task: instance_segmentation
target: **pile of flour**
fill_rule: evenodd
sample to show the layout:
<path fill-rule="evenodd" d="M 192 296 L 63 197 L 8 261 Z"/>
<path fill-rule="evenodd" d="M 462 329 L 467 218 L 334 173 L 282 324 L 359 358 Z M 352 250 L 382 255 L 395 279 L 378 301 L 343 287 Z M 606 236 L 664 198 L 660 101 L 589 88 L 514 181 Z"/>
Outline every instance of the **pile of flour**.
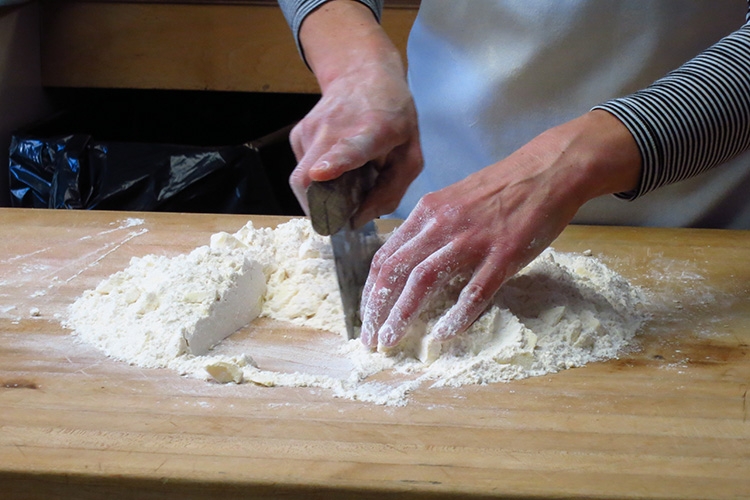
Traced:
<path fill-rule="evenodd" d="M 432 327 L 455 301 L 463 284 L 458 278 L 430 301 L 398 351 L 372 353 L 357 340 L 347 341 L 332 252 L 328 239 L 315 233 L 307 219 L 294 219 L 273 229 L 247 225 L 234 234 L 216 233 L 209 244 L 184 255 L 171 258 L 151 256 L 133 259 L 128 268 L 104 280 L 96 289 L 85 292 L 71 307 L 66 325 L 80 338 L 102 349 L 108 355 L 140 366 L 171 368 L 184 374 L 227 382 L 250 382 L 270 386 L 306 386 L 330 389 L 334 396 L 392 405 L 406 404 L 409 392 L 423 385 L 434 387 L 491 383 L 547 374 L 617 356 L 628 344 L 645 320 L 642 293 L 591 255 L 563 254 L 549 249 L 504 285 L 489 308 L 464 335 L 447 342 L 438 342 L 431 334 Z M 345 379 L 303 372 L 285 373 L 264 370 L 253 361 L 252 353 L 240 352 L 214 356 L 209 348 L 260 315 L 297 325 L 335 332 L 342 337 L 339 355 L 349 360 L 355 368 Z M 370 382 L 370 375 L 386 370 L 393 373 L 392 382 Z"/>

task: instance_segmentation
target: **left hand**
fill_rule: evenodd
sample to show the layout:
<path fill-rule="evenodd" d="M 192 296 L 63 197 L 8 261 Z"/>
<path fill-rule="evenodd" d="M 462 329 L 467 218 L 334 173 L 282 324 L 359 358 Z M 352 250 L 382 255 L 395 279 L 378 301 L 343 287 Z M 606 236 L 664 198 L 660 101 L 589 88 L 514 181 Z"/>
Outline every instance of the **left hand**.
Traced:
<path fill-rule="evenodd" d="M 640 154 L 632 137 L 618 120 L 605 111 L 593 111 L 576 120 L 547 131 L 508 157 L 442 190 L 424 196 L 410 216 L 376 254 L 363 294 L 361 311 L 363 320 L 361 339 L 368 346 L 394 347 L 405 335 L 408 327 L 434 292 L 459 274 L 471 276 L 456 303 L 436 324 L 432 334 L 443 341 L 465 331 L 487 307 L 502 284 L 542 252 L 564 229 L 584 202 L 598 195 L 632 189 L 637 182 L 640 172 Z"/>

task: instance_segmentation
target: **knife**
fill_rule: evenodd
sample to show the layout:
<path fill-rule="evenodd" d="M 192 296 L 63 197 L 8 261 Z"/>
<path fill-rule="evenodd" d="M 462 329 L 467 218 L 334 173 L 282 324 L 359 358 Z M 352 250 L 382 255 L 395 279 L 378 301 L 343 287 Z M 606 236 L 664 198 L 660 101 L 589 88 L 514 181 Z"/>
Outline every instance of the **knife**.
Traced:
<path fill-rule="evenodd" d="M 378 173 L 374 165 L 370 162 L 359 168 L 347 172 L 333 180 L 311 183 L 306 192 L 312 225 L 315 231 L 322 235 L 331 237 L 335 265 L 345 318 L 348 340 L 359 337 L 361 326 L 361 318 L 359 312 L 362 292 L 368 275 L 373 256 L 381 245 L 374 222 L 370 221 L 361 228 L 354 229 L 351 223 L 351 219 L 370 190 L 374 186 Z"/>

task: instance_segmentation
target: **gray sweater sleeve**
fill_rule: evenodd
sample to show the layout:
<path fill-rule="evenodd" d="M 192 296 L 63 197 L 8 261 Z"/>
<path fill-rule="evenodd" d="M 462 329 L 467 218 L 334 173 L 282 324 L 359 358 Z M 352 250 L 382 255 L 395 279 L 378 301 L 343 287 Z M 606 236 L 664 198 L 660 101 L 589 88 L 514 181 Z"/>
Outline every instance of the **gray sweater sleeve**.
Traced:
<path fill-rule="evenodd" d="M 300 54 L 304 56 L 299 41 L 299 33 L 300 27 L 304 19 L 308 15 L 315 9 L 330 0 L 277 0 L 280 6 L 288 23 L 292 30 Z M 371 9 L 379 23 L 381 18 L 384 0 L 357 0 Z"/>
<path fill-rule="evenodd" d="M 619 198 L 634 199 L 662 186 L 695 176 L 727 161 L 750 148 L 750 24 L 745 24 L 742 28 L 726 37 L 684 65 L 648 87 L 633 94 L 604 103 L 594 108 L 606 110 L 623 122 L 635 139 L 640 151 L 643 165 L 639 186 L 634 191 L 616 194 Z"/>

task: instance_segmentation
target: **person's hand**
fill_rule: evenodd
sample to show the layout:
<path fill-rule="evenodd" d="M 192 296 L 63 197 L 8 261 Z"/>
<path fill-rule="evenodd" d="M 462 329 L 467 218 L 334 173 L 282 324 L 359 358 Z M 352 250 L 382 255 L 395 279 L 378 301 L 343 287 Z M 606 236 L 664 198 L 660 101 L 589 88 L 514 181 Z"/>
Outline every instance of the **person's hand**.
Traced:
<path fill-rule="evenodd" d="M 422 161 L 417 128 L 416 113 L 404 76 L 396 71 L 376 65 L 342 75 L 328 85 L 321 99 L 306 117 L 291 132 L 291 144 L 299 163 L 290 178 L 292 189 L 303 207 L 307 210 L 305 192 L 311 181 L 323 181 L 335 178 L 347 171 L 361 166 L 374 159 L 379 171 L 377 182 L 358 212 L 355 222 L 364 222 L 395 210 L 409 185 L 421 170 Z"/>
<path fill-rule="evenodd" d="M 619 121 L 604 111 L 594 111 L 578 119 L 546 132 L 507 158 L 480 171 L 449 187 L 424 196 L 410 216 L 377 253 L 363 293 L 361 313 L 363 320 L 361 341 L 371 347 L 391 347 L 397 345 L 430 296 L 459 274 L 469 278 L 455 305 L 435 324 L 433 333 L 439 340 L 446 340 L 466 330 L 487 307 L 502 284 L 532 260 L 560 234 L 584 202 L 598 195 L 632 189 L 637 184 L 640 171 L 640 155 L 632 137 Z"/>
<path fill-rule="evenodd" d="M 374 161 L 380 171 L 377 182 L 355 216 L 354 224 L 358 225 L 396 209 L 407 188 L 421 170 L 422 162 L 415 107 L 407 83 L 400 55 L 375 20 L 368 8 L 354 2 L 330 2 L 309 16 L 304 22 L 300 36 L 308 60 L 321 86 L 322 98 L 305 118 L 292 129 L 290 141 L 298 163 L 290 178 L 290 184 L 299 202 L 307 213 L 306 190 L 312 180 L 323 181 L 335 178 L 370 161 Z"/>

